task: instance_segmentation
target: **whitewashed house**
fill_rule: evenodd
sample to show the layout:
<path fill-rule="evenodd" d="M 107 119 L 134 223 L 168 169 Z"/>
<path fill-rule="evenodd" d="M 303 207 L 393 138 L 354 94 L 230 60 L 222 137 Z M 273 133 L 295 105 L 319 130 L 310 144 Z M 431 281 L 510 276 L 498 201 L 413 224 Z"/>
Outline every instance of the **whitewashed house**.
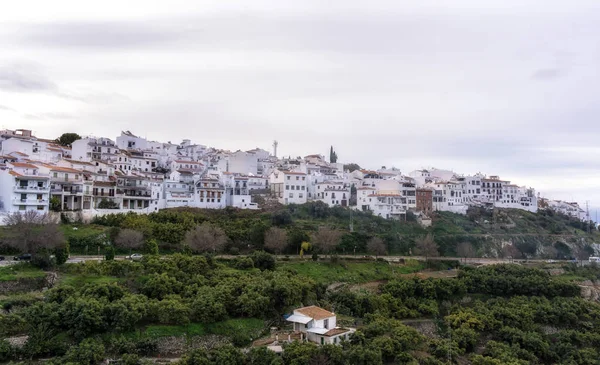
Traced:
<path fill-rule="evenodd" d="M 218 176 L 209 175 L 199 179 L 196 183 L 195 191 L 196 191 L 198 201 L 197 205 L 199 208 L 222 209 L 226 207 L 225 188 Z"/>
<path fill-rule="evenodd" d="M 49 175 L 39 170 L 37 166 L 27 163 L 9 162 L 5 168 L 0 169 L 0 212 L 6 213 L 10 213 L 22 211 L 33 210 L 43 213 L 48 212 L 50 195 L 50 182 Z"/>
<path fill-rule="evenodd" d="M 307 176 L 305 173 L 282 170 L 276 170 L 270 175 L 269 184 L 272 194 L 277 197 L 280 203 L 285 204 L 303 204 L 307 202 Z"/>
<path fill-rule="evenodd" d="M 323 345 L 328 344 L 339 344 L 343 341 L 349 340 L 351 334 L 356 330 L 352 328 L 337 327 L 337 319 L 335 314 L 317 306 L 309 306 L 293 310 L 293 315 L 287 316 L 286 321 L 293 323 L 293 331 L 303 333 L 309 341 Z"/>
<path fill-rule="evenodd" d="M 349 206 L 349 203 L 351 192 L 350 186 L 341 181 L 327 181 L 316 184 L 316 195 L 315 199 L 319 200 L 331 207 L 336 206 L 340 206 L 345 207 Z"/>

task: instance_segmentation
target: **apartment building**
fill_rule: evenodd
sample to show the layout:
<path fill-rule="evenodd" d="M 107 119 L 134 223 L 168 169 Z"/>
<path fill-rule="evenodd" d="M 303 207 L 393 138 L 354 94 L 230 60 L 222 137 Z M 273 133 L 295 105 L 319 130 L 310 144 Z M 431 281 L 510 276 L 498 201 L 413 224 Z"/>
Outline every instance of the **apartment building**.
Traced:
<path fill-rule="evenodd" d="M 276 170 L 270 175 L 269 184 L 273 196 L 277 197 L 280 203 L 285 204 L 303 204 L 307 202 L 307 176 L 305 173 L 285 170 Z"/>
<path fill-rule="evenodd" d="M 20 212 L 30 210 L 34 210 L 43 213 L 48 212 L 50 195 L 50 179 L 48 174 L 43 172 L 35 165 L 26 163 L 10 162 L 0 170 L 0 212 L 7 213 Z"/>

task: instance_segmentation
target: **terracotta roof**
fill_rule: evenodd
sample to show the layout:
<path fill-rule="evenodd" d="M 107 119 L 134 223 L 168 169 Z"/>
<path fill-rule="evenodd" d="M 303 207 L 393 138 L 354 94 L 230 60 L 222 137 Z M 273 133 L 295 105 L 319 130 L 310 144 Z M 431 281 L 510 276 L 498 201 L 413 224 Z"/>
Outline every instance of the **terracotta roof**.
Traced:
<path fill-rule="evenodd" d="M 357 188 L 357 190 L 376 190 L 375 188 L 371 187 L 361 187 Z"/>
<path fill-rule="evenodd" d="M 26 163 L 13 162 L 12 165 L 15 167 L 26 168 L 30 168 L 37 169 L 38 167 L 34 165 Z"/>
<path fill-rule="evenodd" d="M 51 171 L 65 172 L 70 173 L 81 173 L 81 171 L 75 169 L 63 167 L 58 166 L 54 166 L 50 165 Z"/>
<path fill-rule="evenodd" d="M 284 174 L 291 175 L 306 175 L 305 173 L 289 171 L 282 170 L 281 172 Z"/>
<path fill-rule="evenodd" d="M 312 318 L 315 320 L 319 320 L 335 316 L 335 314 L 324 309 L 316 306 L 307 306 L 309 307 L 305 307 L 294 310 L 304 315 Z"/>
<path fill-rule="evenodd" d="M 16 172 L 11 170 L 10 172 L 9 170 L 9 174 L 13 175 L 12 176 L 20 177 L 24 176 Z"/>
<path fill-rule="evenodd" d="M 323 334 L 324 336 L 328 336 L 329 337 L 334 336 L 348 332 L 350 332 L 350 330 L 349 329 L 341 328 L 334 328 Z"/>
<path fill-rule="evenodd" d="M 28 157 L 28 155 L 24 153 L 20 152 L 12 152 L 8 154 L 16 154 L 22 156 Z"/>
<path fill-rule="evenodd" d="M 62 159 L 65 161 L 74 164 L 80 164 L 84 165 L 95 166 L 95 165 L 89 162 L 82 161 L 78 161 L 69 159 Z"/>

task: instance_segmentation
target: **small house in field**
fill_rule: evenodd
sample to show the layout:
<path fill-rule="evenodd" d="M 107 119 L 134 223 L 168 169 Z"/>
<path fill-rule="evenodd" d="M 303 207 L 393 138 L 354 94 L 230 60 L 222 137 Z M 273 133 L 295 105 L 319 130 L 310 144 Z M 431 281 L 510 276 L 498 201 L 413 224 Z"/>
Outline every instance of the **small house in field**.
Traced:
<path fill-rule="evenodd" d="M 293 323 L 293 328 L 295 332 L 303 333 L 308 340 L 322 345 L 327 344 L 338 344 L 343 340 L 348 340 L 350 335 L 355 332 L 355 329 L 338 327 L 335 314 L 322 308 L 315 306 L 309 306 L 293 310 L 293 314 L 289 316 L 286 320 Z"/>

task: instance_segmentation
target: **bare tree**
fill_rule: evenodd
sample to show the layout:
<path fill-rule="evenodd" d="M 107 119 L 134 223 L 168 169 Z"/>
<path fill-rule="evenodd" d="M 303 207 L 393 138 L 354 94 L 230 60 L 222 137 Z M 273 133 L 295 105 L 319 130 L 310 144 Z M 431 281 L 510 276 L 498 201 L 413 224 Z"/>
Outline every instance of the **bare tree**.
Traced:
<path fill-rule="evenodd" d="M 48 214 L 41 214 L 36 211 L 27 211 L 23 213 L 17 212 L 7 216 L 4 221 L 7 226 L 5 232 L 8 245 L 20 251 L 34 255 L 39 252 L 46 251 L 65 245 L 64 235 L 57 224 L 55 224 Z"/>
<path fill-rule="evenodd" d="M 377 237 L 373 237 L 368 241 L 367 246 L 367 248 L 370 253 L 375 254 L 376 257 L 381 255 L 386 255 L 387 253 L 387 248 L 385 243 L 381 238 Z"/>
<path fill-rule="evenodd" d="M 515 246 L 511 244 L 507 244 L 502 247 L 502 249 L 501 253 L 504 259 L 505 258 L 511 260 L 513 260 L 521 257 L 521 253 Z"/>
<path fill-rule="evenodd" d="M 57 220 L 52 218 L 48 213 L 39 213 L 34 210 L 31 210 L 23 212 L 17 212 L 11 213 L 5 216 L 4 221 L 5 225 L 10 226 L 15 226 L 21 224 L 38 224 L 36 225 L 46 224 L 57 223 Z"/>
<path fill-rule="evenodd" d="M 143 244 L 143 233 L 132 229 L 121 229 L 115 239 L 115 246 L 122 248 L 129 249 L 131 254 L 133 249 L 139 249 Z"/>
<path fill-rule="evenodd" d="M 271 227 L 265 232 L 264 245 L 265 248 L 277 254 L 279 254 L 284 250 L 288 243 L 288 239 L 287 232 L 283 229 L 276 227 Z"/>
<path fill-rule="evenodd" d="M 202 224 L 187 232 L 184 241 L 186 245 L 190 247 L 193 252 L 217 252 L 222 250 L 227 242 L 228 237 L 223 230 L 207 222 L 202 223 Z"/>
<path fill-rule="evenodd" d="M 577 246 L 574 250 L 574 254 L 579 264 L 583 265 L 583 261 L 588 260 L 589 260 L 589 257 L 593 255 L 594 251 L 592 247 L 588 245 L 583 245 L 581 246 Z"/>
<path fill-rule="evenodd" d="M 436 257 L 440 256 L 438 246 L 435 242 L 434 238 L 432 234 L 428 234 L 425 236 L 418 237 L 415 241 L 415 251 L 417 254 L 425 257 L 426 261 L 431 257 Z"/>
<path fill-rule="evenodd" d="M 458 244 L 457 249 L 457 253 L 460 257 L 464 258 L 465 262 L 467 262 L 467 259 L 474 256 L 475 252 L 475 251 L 471 243 L 467 242 L 462 242 Z"/>
<path fill-rule="evenodd" d="M 341 240 L 342 234 L 339 230 L 321 226 L 312 236 L 312 244 L 320 250 L 325 253 L 330 253 L 336 249 Z"/>

